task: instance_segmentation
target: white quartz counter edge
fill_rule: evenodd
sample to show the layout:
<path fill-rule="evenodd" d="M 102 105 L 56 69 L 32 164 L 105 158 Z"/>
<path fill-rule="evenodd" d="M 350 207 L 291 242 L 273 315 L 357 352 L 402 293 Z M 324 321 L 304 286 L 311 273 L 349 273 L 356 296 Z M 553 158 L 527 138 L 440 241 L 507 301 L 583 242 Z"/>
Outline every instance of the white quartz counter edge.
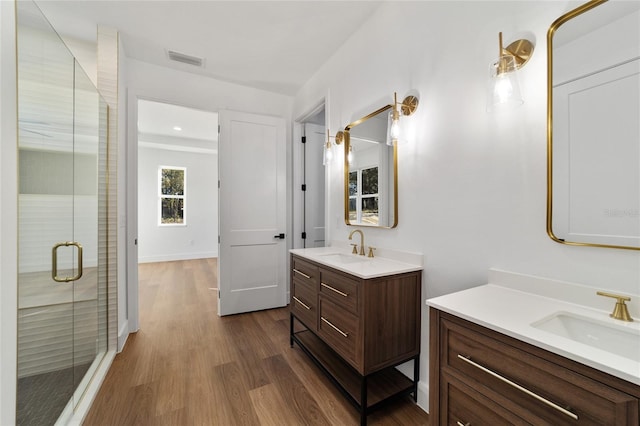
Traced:
<path fill-rule="evenodd" d="M 609 318 L 608 312 L 587 308 L 562 301 L 492 284 L 482 286 L 430 299 L 425 302 L 432 307 L 533 345 L 605 372 L 640 386 L 640 359 L 636 361 L 582 344 L 533 327 L 531 324 L 559 312 L 567 312 L 599 319 L 603 321 L 614 322 L 616 326 L 625 326 L 636 329 L 639 323 L 625 323 Z"/>
<path fill-rule="evenodd" d="M 333 247 L 317 247 L 319 248 L 291 249 L 290 253 L 315 262 L 358 277 L 364 279 L 369 279 L 393 275 L 402 273 L 418 271 L 422 269 L 422 265 L 410 263 L 406 263 L 378 256 L 371 258 L 365 256 L 353 255 L 339 248 Z M 339 254 L 349 256 L 353 256 L 358 261 L 354 263 L 345 263 L 332 260 L 330 255 Z"/>

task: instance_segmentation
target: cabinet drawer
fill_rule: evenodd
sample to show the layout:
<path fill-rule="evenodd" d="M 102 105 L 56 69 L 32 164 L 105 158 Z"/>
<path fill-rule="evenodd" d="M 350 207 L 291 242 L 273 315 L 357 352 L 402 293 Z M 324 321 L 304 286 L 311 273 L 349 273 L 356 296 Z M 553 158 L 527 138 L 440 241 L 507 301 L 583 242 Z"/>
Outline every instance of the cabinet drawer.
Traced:
<path fill-rule="evenodd" d="M 358 309 L 359 291 L 358 281 L 333 272 L 322 269 L 320 269 L 320 293 L 337 304 L 345 308 L 351 312 L 357 313 Z"/>
<path fill-rule="evenodd" d="M 358 358 L 357 342 L 359 342 L 360 322 L 358 317 L 324 297 L 320 295 L 319 302 L 320 316 L 318 320 L 318 327 L 319 335 L 338 353 L 355 366 Z"/>
<path fill-rule="evenodd" d="M 293 285 L 291 301 L 291 311 L 308 328 L 314 330 L 317 328 L 318 315 L 317 302 L 317 292 L 308 289 L 306 285 L 294 280 Z"/>
<path fill-rule="evenodd" d="M 525 425 L 529 424 L 478 392 L 468 386 L 463 382 L 445 373 L 442 376 L 440 393 L 443 397 L 443 407 L 440 412 L 442 417 L 439 424 L 444 424 L 453 426 L 466 425 L 480 426 Z"/>
<path fill-rule="evenodd" d="M 545 359 L 540 358 L 516 347 L 490 337 L 492 332 L 476 331 L 463 324 L 443 319 L 441 332 L 444 337 L 442 358 L 443 366 L 456 372 L 481 393 L 492 399 L 526 421 L 536 424 L 569 425 L 628 425 L 630 420 L 638 422 L 638 401 L 631 396 Z"/>
<path fill-rule="evenodd" d="M 313 264 L 300 259 L 296 257 L 292 257 L 292 267 L 291 269 L 292 283 L 294 280 L 305 285 L 311 290 L 317 291 L 317 286 L 319 275 L 319 271 L 318 267 Z"/>

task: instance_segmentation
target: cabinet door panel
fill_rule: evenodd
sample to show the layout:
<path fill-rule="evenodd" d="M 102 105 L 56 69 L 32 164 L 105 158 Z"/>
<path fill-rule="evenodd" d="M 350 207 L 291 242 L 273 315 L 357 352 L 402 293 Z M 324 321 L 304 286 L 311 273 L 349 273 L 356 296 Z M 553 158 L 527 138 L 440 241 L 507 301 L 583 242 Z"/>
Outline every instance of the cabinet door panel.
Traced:
<path fill-rule="evenodd" d="M 572 371 L 564 367 L 492 338 L 486 334 L 475 332 L 452 321 L 442 320 L 441 331 L 445 337 L 444 342 L 443 364 L 476 383 L 480 392 L 489 396 L 502 404 L 521 417 L 537 424 L 570 425 L 627 425 L 628 416 L 637 418 L 638 402 L 634 397 Z M 525 392 L 518 386 L 557 406 L 555 408 L 532 395 Z M 496 376 L 506 379 L 510 384 Z M 577 415 L 577 420 L 571 417 Z"/>
<path fill-rule="evenodd" d="M 358 313 L 359 288 L 358 281 L 336 273 L 324 269 L 320 269 L 320 293 L 329 299 L 353 313 Z"/>
<path fill-rule="evenodd" d="M 306 283 L 303 283 L 294 279 L 293 284 L 291 306 L 292 313 L 311 330 L 316 330 L 317 328 L 318 315 L 317 302 L 317 293 L 314 291 L 309 289 Z"/>
<path fill-rule="evenodd" d="M 443 371 L 441 385 L 442 404 L 440 412 L 442 418 L 440 423 L 455 426 L 463 425 L 486 426 L 528 425 L 530 424 L 502 407 L 496 403 L 449 374 Z"/>
<path fill-rule="evenodd" d="M 319 277 L 319 271 L 317 267 L 311 263 L 307 262 L 296 257 L 292 257 L 292 277 L 295 278 L 308 285 L 310 289 L 317 291 L 317 288 L 316 288 Z"/>
<path fill-rule="evenodd" d="M 319 299 L 320 309 L 320 316 L 318 324 L 319 335 L 335 350 L 356 368 L 360 367 L 361 352 L 360 347 L 360 321 L 358 317 L 346 311 L 321 295 Z"/>

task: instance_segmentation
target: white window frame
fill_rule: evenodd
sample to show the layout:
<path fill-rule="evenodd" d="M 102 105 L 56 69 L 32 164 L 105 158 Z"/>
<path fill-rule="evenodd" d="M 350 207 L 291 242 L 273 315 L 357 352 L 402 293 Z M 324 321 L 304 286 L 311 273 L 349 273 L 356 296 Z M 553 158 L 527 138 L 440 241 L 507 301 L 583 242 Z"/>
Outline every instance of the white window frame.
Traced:
<path fill-rule="evenodd" d="M 158 167 L 158 223 L 158 227 L 166 227 L 187 226 L 187 204 L 186 200 L 187 190 L 187 167 L 171 166 L 164 166 L 162 165 Z M 162 171 L 167 170 L 179 170 L 183 171 L 183 195 L 170 195 L 162 194 Z M 168 198 L 183 199 L 183 223 L 162 223 L 162 200 Z"/>
<path fill-rule="evenodd" d="M 356 195 L 349 195 L 349 200 L 355 199 L 356 205 L 356 221 L 358 224 L 362 223 L 362 200 L 365 198 L 374 198 L 378 197 L 379 201 L 379 193 L 362 195 L 362 171 L 377 168 L 379 174 L 380 170 L 379 166 L 364 166 L 366 167 L 359 168 L 355 170 L 350 170 L 349 173 L 356 172 L 357 174 L 357 180 Z M 378 219 L 380 216 L 380 211 L 378 211 Z"/>

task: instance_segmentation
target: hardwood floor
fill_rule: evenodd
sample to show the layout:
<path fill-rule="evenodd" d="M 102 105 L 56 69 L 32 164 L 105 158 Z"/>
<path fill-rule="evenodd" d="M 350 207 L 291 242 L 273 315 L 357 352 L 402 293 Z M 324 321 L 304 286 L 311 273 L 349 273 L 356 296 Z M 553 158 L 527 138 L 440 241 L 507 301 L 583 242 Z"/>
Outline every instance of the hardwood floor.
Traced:
<path fill-rule="evenodd" d="M 289 345 L 289 308 L 284 308 L 226 317 L 217 317 L 217 292 L 216 259 L 140 264 L 139 273 L 140 331 L 130 336 L 123 352 L 117 355 L 85 421 L 84 425 L 279 425 L 359 425 L 359 414 L 298 347 Z M 428 415 L 414 404 L 410 397 L 370 414 L 369 425 L 428 425 Z"/>

